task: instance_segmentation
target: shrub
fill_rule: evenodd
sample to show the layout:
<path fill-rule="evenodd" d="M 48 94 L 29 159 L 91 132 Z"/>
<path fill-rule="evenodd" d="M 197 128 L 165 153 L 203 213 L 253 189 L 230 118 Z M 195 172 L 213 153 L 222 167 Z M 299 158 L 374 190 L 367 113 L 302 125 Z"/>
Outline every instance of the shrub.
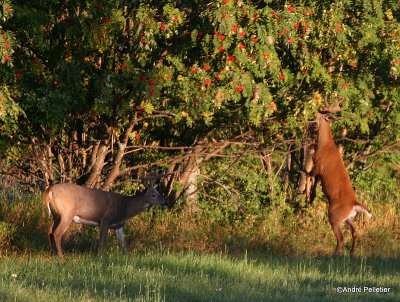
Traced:
<path fill-rule="evenodd" d="M 6 250 L 11 248 L 11 243 L 14 239 L 15 234 L 16 236 L 17 230 L 16 226 L 9 223 L 2 221 L 0 221 L 0 250 Z"/>

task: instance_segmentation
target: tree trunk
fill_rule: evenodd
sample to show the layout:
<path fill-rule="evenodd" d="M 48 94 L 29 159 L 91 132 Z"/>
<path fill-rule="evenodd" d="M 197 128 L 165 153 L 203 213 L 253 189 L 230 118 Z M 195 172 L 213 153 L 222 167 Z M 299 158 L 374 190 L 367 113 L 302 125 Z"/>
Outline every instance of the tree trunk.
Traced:
<path fill-rule="evenodd" d="M 286 190 L 288 186 L 290 181 L 290 177 L 292 164 L 292 145 L 288 145 L 288 148 L 286 154 L 286 163 L 285 168 L 283 172 L 283 178 L 285 190 Z"/>
<path fill-rule="evenodd" d="M 198 192 L 197 184 L 198 172 L 198 168 L 199 162 L 197 154 L 202 150 L 204 139 L 200 139 L 195 147 L 191 152 L 192 154 L 187 160 L 183 167 L 183 171 L 178 181 L 182 184 L 183 190 L 182 192 L 177 192 L 176 197 L 182 196 L 185 201 L 188 208 L 191 213 L 194 213 L 198 211 L 198 197 L 197 190 Z"/>
<path fill-rule="evenodd" d="M 167 175 L 171 175 L 171 177 L 168 177 L 164 178 L 163 183 L 165 189 L 165 193 L 168 197 L 170 195 L 173 190 L 173 186 L 176 180 L 175 171 L 177 170 L 175 170 L 177 166 L 177 162 L 175 159 L 170 165 L 170 166 L 167 171 Z"/>
<path fill-rule="evenodd" d="M 120 168 L 122 161 L 129 139 L 130 134 L 131 134 L 136 123 L 136 117 L 130 121 L 130 122 L 123 135 L 121 140 L 118 144 L 118 150 L 116 155 L 115 155 L 112 168 L 102 188 L 103 190 L 108 191 L 110 190 L 114 181 L 120 174 Z"/>
<path fill-rule="evenodd" d="M 186 202 L 189 209 L 194 213 L 198 211 L 198 195 L 197 193 L 198 189 L 197 185 L 198 171 L 198 161 L 197 156 L 193 155 L 195 156 L 190 157 L 188 162 L 186 168 L 185 172 L 184 172 L 186 180 L 183 189 L 183 198 Z"/>
<path fill-rule="evenodd" d="M 313 201 L 315 197 L 316 188 L 319 183 L 314 177 L 309 176 L 309 174 L 312 170 L 314 166 L 313 155 L 315 154 L 316 144 L 316 137 L 315 124 L 313 124 L 306 128 L 303 135 L 304 139 L 303 148 L 303 159 L 296 191 L 299 194 L 304 194 L 306 206 L 310 205 Z"/>
<path fill-rule="evenodd" d="M 57 159 L 60 172 L 60 178 L 62 183 L 64 183 L 65 182 L 67 177 L 66 176 L 66 171 L 65 162 L 63 157 L 61 153 L 59 151 L 57 154 Z"/>
<path fill-rule="evenodd" d="M 270 196 L 274 196 L 273 176 L 273 169 L 271 157 L 272 157 L 272 150 L 270 151 L 268 147 L 262 149 L 260 154 L 262 163 L 266 165 L 265 169 L 266 169 L 268 177 L 268 184 L 267 186 L 268 192 Z"/>
<path fill-rule="evenodd" d="M 93 154 L 92 159 L 93 160 L 92 167 L 88 178 L 85 182 L 85 186 L 90 188 L 97 187 L 100 180 L 101 172 L 105 164 L 105 160 L 108 153 L 109 148 L 109 144 L 111 129 L 106 125 L 104 125 L 105 129 L 104 128 L 103 136 L 97 148 L 93 150 L 98 152 L 95 153 L 97 154 Z"/>
<path fill-rule="evenodd" d="M 48 165 L 48 172 L 49 182 L 50 184 L 54 182 L 54 176 L 53 159 L 53 154 L 51 150 L 51 146 L 50 143 L 47 147 L 47 153 L 48 159 L 47 157 Z"/>
<path fill-rule="evenodd" d="M 67 156 L 67 166 L 66 181 L 68 182 L 72 182 L 72 178 L 73 162 L 73 154 L 72 141 L 69 145 Z"/>
<path fill-rule="evenodd" d="M 49 178 L 50 180 L 50 176 L 48 163 L 47 156 L 46 151 L 47 153 L 47 146 L 44 150 L 38 149 L 37 156 L 38 159 L 41 167 L 40 170 L 42 171 L 45 184 L 46 189 L 50 184 Z"/>

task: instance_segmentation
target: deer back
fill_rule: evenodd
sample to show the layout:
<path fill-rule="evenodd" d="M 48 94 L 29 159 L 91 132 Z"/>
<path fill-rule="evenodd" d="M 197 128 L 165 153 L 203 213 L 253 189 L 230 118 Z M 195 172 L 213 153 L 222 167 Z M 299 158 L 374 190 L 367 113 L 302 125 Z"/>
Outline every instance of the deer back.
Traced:
<path fill-rule="evenodd" d="M 51 212 L 59 214 L 64 213 L 68 213 L 85 217 L 89 217 L 96 221 L 100 220 L 106 212 L 109 212 L 115 210 L 119 210 L 126 207 L 129 197 L 113 192 L 106 192 L 101 190 L 88 188 L 85 187 L 67 183 L 57 184 L 52 186 L 47 190 L 48 202 Z"/>

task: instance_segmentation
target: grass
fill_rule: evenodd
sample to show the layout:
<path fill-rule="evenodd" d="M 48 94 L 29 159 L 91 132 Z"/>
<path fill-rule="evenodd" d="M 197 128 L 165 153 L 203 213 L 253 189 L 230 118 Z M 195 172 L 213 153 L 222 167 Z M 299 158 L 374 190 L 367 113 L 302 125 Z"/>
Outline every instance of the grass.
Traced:
<path fill-rule="evenodd" d="M 100 256 L 84 254 L 69 254 L 65 263 L 61 263 L 56 257 L 51 258 L 42 253 L 4 256 L 0 259 L 0 301 L 67 301 L 300 301 L 400 301 L 400 258 L 350 258 L 346 256 L 334 257 L 285 257 L 266 255 L 251 257 L 246 254 L 236 257 L 220 254 L 198 254 L 192 251 L 178 252 L 161 251 L 133 252 L 127 256 L 114 252 Z M 364 292 L 364 287 L 381 287 L 390 288 L 389 293 L 372 293 Z M 351 289 L 361 287 L 361 293 L 337 293 L 338 287 Z"/>

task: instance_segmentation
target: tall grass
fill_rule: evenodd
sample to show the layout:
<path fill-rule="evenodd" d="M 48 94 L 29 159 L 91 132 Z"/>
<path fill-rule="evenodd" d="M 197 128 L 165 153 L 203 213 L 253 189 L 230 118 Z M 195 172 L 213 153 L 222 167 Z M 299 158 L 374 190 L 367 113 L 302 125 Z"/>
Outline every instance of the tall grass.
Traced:
<path fill-rule="evenodd" d="M 129 255 L 122 255 L 118 253 L 105 254 L 101 256 L 79 255 L 70 255 L 64 264 L 53 258 L 40 254 L 15 257 L 3 257 L 0 261 L 0 300 L 25 302 L 62 300 L 66 302 L 71 301 L 259 301 L 396 301 L 400 298 L 400 264 L 398 258 L 350 258 L 346 256 L 329 258 L 325 257 L 293 257 L 263 256 L 252 258 L 246 255 L 239 257 L 230 257 L 221 253 L 201 255 L 190 251 L 184 252 L 160 251 L 133 252 Z M 379 287 L 390 288 L 388 293 L 372 293 L 364 292 L 364 287 Z M 338 293 L 337 288 L 361 288 L 362 293 Z"/>
<path fill-rule="evenodd" d="M 190 249 L 203 253 L 224 251 L 233 254 L 242 254 L 244 251 L 280 255 L 300 255 L 317 256 L 332 255 L 336 242 L 327 218 L 327 205 L 322 196 L 301 213 L 287 211 L 288 207 L 285 200 L 280 204 L 257 214 L 249 214 L 243 219 L 222 220 L 215 217 L 212 211 L 200 211 L 195 214 L 186 212 L 178 207 L 171 209 L 151 208 L 130 220 L 125 227 L 128 242 L 131 250 L 142 250 L 162 247 L 177 251 Z M 10 202 L 0 196 L 0 255 L 6 251 L 41 251 L 48 249 L 47 232 L 52 220 L 42 206 L 41 194 L 31 195 L 22 194 Z M 384 203 L 377 203 L 367 200 L 368 205 L 373 214 L 371 220 L 359 214 L 356 224 L 359 235 L 358 245 L 355 252 L 356 256 L 381 257 L 397 256 L 400 252 L 400 220 L 396 201 Z M 98 227 L 85 227 L 84 232 L 78 232 L 78 225 L 72 224 L 65 236 L 63 244 L 67 253 L 92 250 L 96 247 L 99 234 Z M 345 229 L 346 244 L 343 250 L 344 256 L 349 253 L 351 238 L 349 230 Z M 111 235 L 108 240 L 108 249 L 120 249 L 118 241 Z"/>

